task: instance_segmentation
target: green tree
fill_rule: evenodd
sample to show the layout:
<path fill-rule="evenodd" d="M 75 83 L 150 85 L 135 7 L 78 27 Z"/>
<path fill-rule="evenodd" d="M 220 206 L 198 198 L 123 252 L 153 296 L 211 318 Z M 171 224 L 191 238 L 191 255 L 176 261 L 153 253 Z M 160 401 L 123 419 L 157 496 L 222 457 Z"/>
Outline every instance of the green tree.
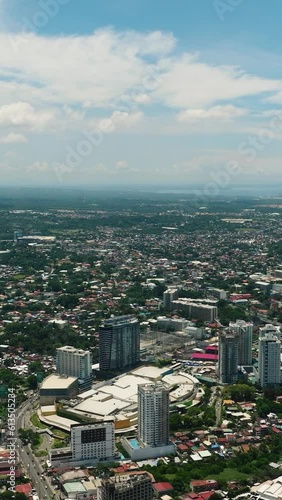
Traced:
<path fill-rule="evenodd" d="M 37 379 L 36 375 L 31 375 L 27 377 L 27 382 L 29 389 L 34 390 L 38 389 L 37 388 Z"/>
<path fill-rule="evenodd" d="M 0 493 L 0 499 L 7 500 L 26 500 L 27 498 L 25 494 L 23 493 L 8 491 Z"/>

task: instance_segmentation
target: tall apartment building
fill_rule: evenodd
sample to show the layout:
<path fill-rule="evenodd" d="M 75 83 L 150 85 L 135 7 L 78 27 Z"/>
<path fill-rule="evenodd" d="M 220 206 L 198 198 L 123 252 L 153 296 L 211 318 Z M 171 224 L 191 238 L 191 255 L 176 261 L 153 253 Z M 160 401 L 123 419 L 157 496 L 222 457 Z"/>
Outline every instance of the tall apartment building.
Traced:
<path fill-rule="evenodd" d="M 127 474 L 117 475 L 101 481 L 101 485 L 97 491 L 97 500 L 153 500 L 152 480 L 150 476 L 147 472 L 143 472 L 132 472 Z"/>
<path fill-rule="evenodd" d="M 217 301 L 206 300 L 207 303 L 197 302 L 191 299 L 187 299 L 183 299 L 173 300 L 171 304 L 172 310 L 183 310 L 188 313 L 189 316 L 193 319 L 200 319 L 209 322 L 213 322 L 217 319 L 218 315 L 218 309 L 216 305 L 212 305 Z"/>
<path fill-rule="evenodd" d="M 164 292 L 163 295 L 163 304 L 166 309 L 171 309 L 171 305 L 172 301 L 178 299 L 178 289 L 170 288 Z"/>
<path fill-rule="evenodd" d="M 134 316 L 121 316 L 105 320 L 99 330 L 99 355 L 100 371 L 125 371 L 137 365 L 140 360 L 140 327 L 139 322 Z"/>
<path fill-rule="evenodd" d="M 259 330 L 259 337 L 263 337 L 268 334 L 270 333 L 277 337 L 279 341 L 280 339 L 281 341 L 281 331 L 280 326 L 276 326 L 272 324 L 267 324 L 263 327 L 260 327 Z"/>
<path fill-rule="evenodd" d="M 268 387 L 274 387 L 280 384 L 281 374 L 281 343 L 279 339 L 272 333 L 267 333 L 259 338 L 259 347 L 258 370 L 258 380 L 260 384 L 263 388 Z"/>
<path fill-rule="evenodd" d="M 247 365 L 248 366 L 252 365 L 252 353 L 253 331 L 253 323 L 249 322 L 246 322 L 242 320 L 238 320 L 235 322 L 230 322 L 229 325 L 230 330 L 239 335 L 239 339 L 238 354 L 238 365 L 243 366 Z"/>
<path fill-rule="evenodd" d="M 239 337 L 238 333 L 227 331 L 220 333 L 219 340 L 219 349 L 218 370 L 219 380 L 221 383 L 232 384 L 236 382 L 238 378 L 238 357 Z"/>
<path fill-rule="evenodd" d="M 77 377 L 78 379 L 80 391 L 87 390 L 91 388 L 92 382 L 92 365 L 91 356 L 90 352 L 85 350 L 77 349 L 71 346 L 65 346 L 56 349 L 56 373 L 62 376 L 66 376 Z"/>
<path fill-rule="evenodd" d="M 92 460 L 95 461 L 100 461 L 111 460 L 115 454 L 115 429 L 113 420 L 106 422 L 100 422 L 88 424 L 75 424 L 71 426 L 71 445 L 72 461 L 76 462 Z"/>
<path fill-rule="evenodd" d="M 169 391 L 161 381 L 153 384 L 144 384 L 138 386 L 138 440 L 146 446 L 154 447 L 167 446 L 169 443 Z"/>

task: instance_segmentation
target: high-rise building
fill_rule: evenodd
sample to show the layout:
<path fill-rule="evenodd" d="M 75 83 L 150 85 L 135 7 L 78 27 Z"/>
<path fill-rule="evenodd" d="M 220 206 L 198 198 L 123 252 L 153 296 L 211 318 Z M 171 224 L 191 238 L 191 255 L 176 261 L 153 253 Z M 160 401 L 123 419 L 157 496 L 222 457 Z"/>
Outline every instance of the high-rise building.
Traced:
<path fill-rule="evenodd" d="M 51 465 L 55 467 L 67 464 L 71 467 L 78 465 L 96 465 L 100 462 L 110 462 L 114 461 L 115 455 L 115 428 L 114 421 L 110 420 L 108 421 L 104 421 L 86 424 L 75 424 L 71 425 L 71 443 L 69 448 L 49 449 L 49 458 Z"/>
<path fill-rule="evenodd" d="M 88 424 L 75 424 L 71 426 L 71 443 L 72 461 L 76 462 L 92 460 L 95 461 L 103 461 L 110 460 L 114 457 L 115 451 L 115 429 L 113 420 L 106 422 L 99 422 Z"/>
<path fill-rule="evenodd" d="M 139 471 L 141 472 L 130 472 L 126 474 L 118 475 L 101 481 L 101 485 L 97 491 L 97 500 L 152 500 L 153 496 L 152 484 L 152 480 L 150 476 L 147 472 Z"/>
<path fill-rule="evenodd" d="M 258 370 L 258 381 L 262 387 L 274 387 L 280 384 L 281 372 L 281 343 L 279 339 L 272 333 L 267 333 L 259 338 L 259 347 Z"/>
<path fill-rule="evenodd" d="M 238 334 L 239 338 L 238 355 L 238 366 L 248 366 L 252 365 L 252 353 L 253 331 L 253 323 L 249 322 L 246 322 L 242 320 L 238 320 L 235 322 L 230 322 L 229 325 L 230 330 Z"/>
<path fill-rule="evenodd" d="M 138 386 L 138 440 L 146 446 L 155 447 L 165 446 L 169 445 L 169 391 L 161 381 L 153 384 L 144 384 Z"/>
<path fill-rule="evenodd" d="M 259 330 L 259 337 L 264 337 L 266 334 L 271 333 L 279 339 L 277 340 L 281 340 L 281 331 L 280 326 L 276 326 L 272 324 L 267 324 L 263 327 L 260 327 Z"/>
<path fill-rule="evenodd" d="M 163 294 L 163 304 L 166 309 L 171 309 L 171 305 L 172 301 L 178 299 L 178 289 L 174 288 L 169 288 L 171 289 L 167 289 Z"/>
<path fill-rule="evenodd" d="M 239 337 L 238 333 L 227 331 L 220 333 L 219 340 L 219 353 L 218 368 L 219 380 L 221 383 L 232 384 L 236 382 L 238 377 L 238 357 Z"/>
<path fill-rule="evenodd" d="M 99 355 L 100 371 L 115 371 L 122 372 L 134 367 L 140 362 L 140 328 L 139 321 L 133 316 L 121 316 L 105 320 L 100 328 L 99 333 Z"/>
<path fill-rule="evenodd" d="M 91 356 L 90 352 L 85 350 L 77 349 L 71 346 L 65 346 L 56 349 L 56 368 L 57 374 L 62 375 L 76 377 L 78 378 L 80 390 L 86 390 L 91 388 L 92 382 L 92 367 Z"/>

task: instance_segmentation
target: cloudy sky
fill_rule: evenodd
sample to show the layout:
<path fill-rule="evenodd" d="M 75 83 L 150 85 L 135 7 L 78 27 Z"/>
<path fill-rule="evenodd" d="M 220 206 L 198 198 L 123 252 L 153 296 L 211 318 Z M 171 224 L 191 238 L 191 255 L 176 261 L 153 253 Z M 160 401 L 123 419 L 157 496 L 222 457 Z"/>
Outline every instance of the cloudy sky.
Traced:
<path fill-rule="evenodd" d="M 177 184 L 187 187 L 191 184 L 204 184 L 211 181 L 250 185 L 282 182 L 282 85 L 281 28 L 282 0 L 271 0 L 271 6 L 264 0 L 121 0 L 0 0 L 0 167 L 2 184 L 78 186 L 93 186 L 101 184 Z"/>

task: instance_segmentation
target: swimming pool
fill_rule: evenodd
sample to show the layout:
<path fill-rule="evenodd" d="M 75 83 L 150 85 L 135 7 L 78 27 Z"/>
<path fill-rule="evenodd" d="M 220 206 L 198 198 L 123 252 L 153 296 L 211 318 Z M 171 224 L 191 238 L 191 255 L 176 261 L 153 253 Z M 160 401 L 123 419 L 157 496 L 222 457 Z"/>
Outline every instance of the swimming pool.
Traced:
<path fill-rule="evenodd" d="M 133 449 L 139 449 L 139 445 L 137 439 L 130 439 L 129 442 L 131 445 Z"/>

